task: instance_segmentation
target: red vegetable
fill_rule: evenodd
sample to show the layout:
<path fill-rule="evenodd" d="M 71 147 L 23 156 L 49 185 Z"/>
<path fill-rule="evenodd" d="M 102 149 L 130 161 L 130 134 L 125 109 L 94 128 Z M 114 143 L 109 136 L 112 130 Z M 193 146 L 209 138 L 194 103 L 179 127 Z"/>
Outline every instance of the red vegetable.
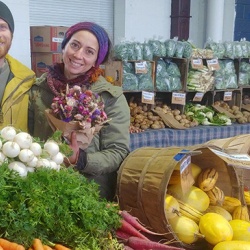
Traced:
<path fill-rule="evenodd" d="M 117 229 L 116 232 L 116 237 L 122 239 L 127 239 L 132 235 L 130 235 L 123 231 L 119 229 Z"/>
<path fill-rule="evenodd" d="M 145 250 L 149 249 L 160 250 L 186 250 L 183 248 L 181 248 L 168 245 L 163 244 L 156 242 L 151 241 L 142 239 L 137 237 L 133 237 L 133 236 L 127 240 L 126 245 L 133 248 L 137 250 Z"/>
<path fill-rule="evenodd" d="M 122 221 L 121 219 L 121 227 L 118 229 L 120 230 L 127 234 L 131 236 L 135 236 L 142 239 L 146 240 L 150 240 L 148 238 L 141 233 L 129 223 L 123 219 Z"/>
<path fill-rule="evenodd" d="M 134 249 L 128 246 L 124 246 L 124 250 L 134 250 Z"/>
<path fill-rule="evenodd" d="M 126 221 L 130 224 L 135 228 L 143 232 L 154 235 L 161 235 L 161 234 L 154 232 L 144 227 L 139 221 L 137 217 L 133 216 L 126 211 L 124 210 L 120 211 L 119 213 L 123 218 Z"/>

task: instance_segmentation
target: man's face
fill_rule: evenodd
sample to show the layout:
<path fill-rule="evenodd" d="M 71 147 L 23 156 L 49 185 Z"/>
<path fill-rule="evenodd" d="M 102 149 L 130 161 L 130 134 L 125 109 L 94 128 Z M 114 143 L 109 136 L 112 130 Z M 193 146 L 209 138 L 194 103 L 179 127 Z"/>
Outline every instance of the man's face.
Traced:
<path fill-rule="evenodd" d="M 8 52 L 11 46 L 12 40 L 12 34 L 7 23 L 2 19 L 0 17 L 0 60 L 4 58 Z"/>

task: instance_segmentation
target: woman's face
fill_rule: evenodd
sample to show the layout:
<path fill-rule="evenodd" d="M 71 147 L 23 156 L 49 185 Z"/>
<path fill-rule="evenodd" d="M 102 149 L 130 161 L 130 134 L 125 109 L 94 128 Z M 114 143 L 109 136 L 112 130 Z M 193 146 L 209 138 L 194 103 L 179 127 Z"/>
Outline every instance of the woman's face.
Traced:
<path fill-rule="evenodd" d="M 84 74 L 93 66 L 94 66 L 98 56 L 99 46 L 97 38 L 90 32 L 85 30 L 81 30 L 73 34 L 63 50 L 64 73 L 67 79 L 73 79 L 79 76 Z"/>

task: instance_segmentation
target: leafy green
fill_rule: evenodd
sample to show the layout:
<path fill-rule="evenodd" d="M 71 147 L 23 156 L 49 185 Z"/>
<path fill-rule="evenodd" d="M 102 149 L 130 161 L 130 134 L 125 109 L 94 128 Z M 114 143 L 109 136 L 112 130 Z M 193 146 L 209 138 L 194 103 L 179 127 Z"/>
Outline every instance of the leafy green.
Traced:
<path fill-rule="evenodd" d="M 44 242 L 54 242 L 63 244 L 71 248 L 84 250 L 85 249 L 120 249 L 114 247 L 108 236 L 110 232 L 120 226 L 120 217 L 118 213 L 118 207 L 109 205 L 107 201 L 99 198 L 99 193 L 97 184 L 93 181 L 89 181 L 83 176 L 71 168 L 63 168 L 59 171 L 46 168 L 39 168 L 34 172 L 30 172 L 24 179 L 16 173 L 8 169 L 7 165 L 3 164 L 0 168 L 0 236 L 24 245 L 28 248 L 34 238 L 39 238 Z"/>
<path fill-rule="evenodd" d="M 212 125 L 217 126 L 226 125 L 230 125 L 232 124 L 231 119 L 226 116 L 225 114 L 217 113 L 212 107 L 198 104 L 194 104 L 190 103 L 186 105 L 185 110 L 185 114 L 193 120 L 199 121 L 198 122 L 199 124 L 206 125 Z"/>

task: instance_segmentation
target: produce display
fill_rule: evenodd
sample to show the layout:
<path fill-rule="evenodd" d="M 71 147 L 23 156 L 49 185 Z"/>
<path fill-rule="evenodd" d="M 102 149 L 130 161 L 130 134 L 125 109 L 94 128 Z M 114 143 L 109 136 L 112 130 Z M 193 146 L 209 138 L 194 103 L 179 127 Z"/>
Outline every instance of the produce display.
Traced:
<path fill-rule="evenodd" d="M 183 192 L 181 184 L 180 173 L 178 176 L 179 166 L 177 165 L 170 178 L 166 196 L 165 213 L 169 223 L 173 231 L 182 242 L 186 244 L 195 244 L 201 241 L 207 242 L 211 249 L 216 250 L 227 249 L 249 249 L 250 245 L 250 236 L 249 207 L 248 209 L 249 199 L 249 191 L 245 190 L 243 194 L 245 199 L 241 200 L 236 197 L 225 195 L 223 190 L 217 186 L 220 176 L 218 172 L 215 168 L 201 168 L 192 162 L 191 166 L 195 183 L 190 188 L 188 191 Z M 170 196 L 177 201 L 173 204 L 169 198 Z M 169 211 L 173 211 L 169 217 Z"/>

